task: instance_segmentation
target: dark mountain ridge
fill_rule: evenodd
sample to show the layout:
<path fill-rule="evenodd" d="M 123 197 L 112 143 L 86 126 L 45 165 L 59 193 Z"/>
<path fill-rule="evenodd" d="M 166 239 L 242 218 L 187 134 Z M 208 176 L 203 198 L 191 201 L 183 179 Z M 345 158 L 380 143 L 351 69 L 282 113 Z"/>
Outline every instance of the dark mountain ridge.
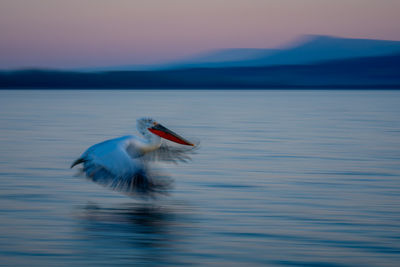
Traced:
<path fill-rule="evenodd" d="M 110 88 L 127 89 L 247 89 L 312 88 L 364 89 L 373 88 L 400 89 L 400 53 L 390 55 L 365 57 L 327 61 L 312 64 L 268 66 L 257 67 L 194 68 L 151 71 L 113 71 L 92 73 L 32 70 L 0 72 L 0 88 L 7 89 L 106 89 Z"/>

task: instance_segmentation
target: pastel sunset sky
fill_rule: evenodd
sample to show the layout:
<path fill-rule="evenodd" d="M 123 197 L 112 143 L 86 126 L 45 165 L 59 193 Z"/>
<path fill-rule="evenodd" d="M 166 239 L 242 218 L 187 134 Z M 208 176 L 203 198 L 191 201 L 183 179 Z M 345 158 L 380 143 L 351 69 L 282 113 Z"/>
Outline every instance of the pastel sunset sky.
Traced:
<path fill-rule="evenodd" d="M 359 38 L 400 40 L 400 0 L 204 0 L 21 0 L 0 0 L 0 69 L 6 69 L 28 67 L 73 68 L 137 64 L 150 64 L 159 63 L 184 57 L 205 51 L 226 48 L 269 48 L 278 47 L 304 34 L 317 34 Z"/>

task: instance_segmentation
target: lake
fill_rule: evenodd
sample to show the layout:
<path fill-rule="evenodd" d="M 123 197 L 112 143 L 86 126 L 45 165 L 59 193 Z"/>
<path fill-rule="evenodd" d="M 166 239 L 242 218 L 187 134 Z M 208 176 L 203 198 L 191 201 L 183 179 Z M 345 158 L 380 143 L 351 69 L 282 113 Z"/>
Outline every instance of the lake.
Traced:
<path fill-rule="evenodd" d="M 400 261 L 400 91 L 173 91 L 63 91 L 0 91 L 0 266 L 127 266 L 175 266 L 179 265 L 210 266 L 397 266 Z M 174 186 L 169 195 L 153 200 L 134 199 L 107 189 L 76 175 L 76 171 L 68 167 L 88 147 L 104 140 L 129 134 L 136 134 L 136 118 L 150 116 L 186 138 L 201 141 L 201 147 L 188 163 L 159 165 L 174 179 Z"/>

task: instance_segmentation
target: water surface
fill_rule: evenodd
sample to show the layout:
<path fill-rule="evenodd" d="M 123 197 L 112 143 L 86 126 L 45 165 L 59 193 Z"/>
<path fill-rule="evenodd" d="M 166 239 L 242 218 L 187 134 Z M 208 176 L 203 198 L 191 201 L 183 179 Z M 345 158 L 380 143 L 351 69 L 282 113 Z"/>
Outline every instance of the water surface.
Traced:
<path fill-rule="evenodd" d="M 2 265 L 39 266 L 107 266 L 114 265 L 175 266 L 180 264 L 221 266 L 266 265 L 327 266 L 397 266 L 400 258 L 400 92 L 392 91 L 97 91 L 0 91 L 0 257 Z M 128 134 L 136 134 L 135 120 L 143 116 L 151 116 L 183 136 L 201 140 L 201 148 L 189 164 L 161 166 L 175 179 L 175 187 L 168 196 L 152 201 L 132 199 L 76 176 L 69 166 L 87 147 L 104 140 Z"/>

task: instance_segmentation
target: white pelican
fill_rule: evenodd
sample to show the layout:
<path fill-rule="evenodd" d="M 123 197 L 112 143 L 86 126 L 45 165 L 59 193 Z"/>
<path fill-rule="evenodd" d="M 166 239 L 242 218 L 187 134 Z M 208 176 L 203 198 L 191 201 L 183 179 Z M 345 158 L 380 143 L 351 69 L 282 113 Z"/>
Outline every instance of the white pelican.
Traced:
<path fill-rule="evenodd" d="M 140 138 L 132 135 L 108 140 L 92 146 L 85 151 L 71 166 L 72 169 L 75 165 L 83 163 L 83 171 L 89 179 L 95 182 L 121 192 L 131 195 L 138 194 L 143 196 L 152 195 L 156 193 L 165 193 L 170 184 L 170 180 L 163 176 L 149 169 L 148 160 L 170 161 L 174 162 L 181 161 L 185 162 L 190 158 L 188 154 L 192 152 L 196 146 L 182 137 L 163 126 L 151 118 L 142 118 L 137 121 L 137 128 L 144 138 Z M 182 145 L 182 146 L 176 147 L 169 146 L 163 143 L 160 137 Z M 189 148 L 183 147 L 183 145 L 191 147 Z"/>

